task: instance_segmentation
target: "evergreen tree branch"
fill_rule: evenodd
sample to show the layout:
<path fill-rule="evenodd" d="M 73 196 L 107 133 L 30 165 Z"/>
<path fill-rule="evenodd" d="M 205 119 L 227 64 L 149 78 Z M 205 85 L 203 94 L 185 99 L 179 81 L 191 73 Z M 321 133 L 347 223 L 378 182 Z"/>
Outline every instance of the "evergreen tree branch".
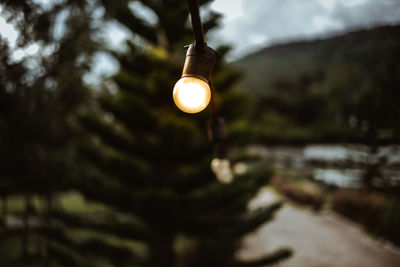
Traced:
<path fill-rule="evenodd" d="M 276 264 L 291 257 L 293 253 L 292 250 L 286 248 L 282 248 L 278 250 L 269 254 L 269 255 L 261 257 L 258 259 L 247 261 L 241 261 L 228 266 L 235 267 L 255 267 L 268 266 Z"/>

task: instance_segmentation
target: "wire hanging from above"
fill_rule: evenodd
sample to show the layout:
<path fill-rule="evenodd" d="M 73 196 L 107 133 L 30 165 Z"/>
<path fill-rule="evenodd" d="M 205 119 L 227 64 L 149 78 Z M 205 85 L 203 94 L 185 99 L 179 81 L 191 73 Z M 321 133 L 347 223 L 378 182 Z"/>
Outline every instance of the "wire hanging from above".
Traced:
<path fill-rule="evenodd" d="M 190 14 L 191 16 L 192 27 L 194 34 L 196 42 L 195 44 L 196 48 L 197 49 L 203 51 L 206 49 L 207 45 L 204 38 L 204 34 L 203 27 L 201 21 L 198 2 L 197 0 L 187 0 Z"/>

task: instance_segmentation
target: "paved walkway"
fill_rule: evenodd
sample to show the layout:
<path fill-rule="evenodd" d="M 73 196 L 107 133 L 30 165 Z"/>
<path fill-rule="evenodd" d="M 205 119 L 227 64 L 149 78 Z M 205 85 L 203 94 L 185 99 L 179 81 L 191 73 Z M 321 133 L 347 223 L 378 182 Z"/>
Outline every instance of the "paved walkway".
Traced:
<path fill-rule="evenodd" d="M 288 260 L 281 263 L 276 267 L 390 267 L 400 267 L 400 251 L 378 242 L 370 237 L 361 230 L 359 226 L 338 215 L 331 213 L 327 213 L 317 214 L 308 209 L 302 208 L 286 203 L 284 207 L 278 211 L 277 215 L 273 221 L 264 225 L 256 232 L 248 236 L 245 240 L 245 246 L 239 255 L 245 259 L 252 259 L 281 247 L 291 247 L 294 251 L 294 256 Z M 274 192 L 265 187 L 251 205 L 252 208 L 270 203 L 278 198 Z"/>

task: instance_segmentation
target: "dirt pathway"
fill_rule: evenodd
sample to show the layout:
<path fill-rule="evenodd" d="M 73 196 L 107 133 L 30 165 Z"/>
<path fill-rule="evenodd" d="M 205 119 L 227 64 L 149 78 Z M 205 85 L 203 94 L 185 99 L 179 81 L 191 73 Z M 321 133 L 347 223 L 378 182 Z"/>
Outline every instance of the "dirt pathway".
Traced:
<path fill-rule="evenodd" d="M 328 213 L 316 214 L 309 210 L 304 209 L 287 203 L 277 214 L 273 222 L 268 223 L 256 232 L 248 236 L 245 240 L 245 247 L 240 253 L 240 257 L 247 259 L 255 258 L 269 252 L 281 247 L 291 247 L 294 251 L 294 256 L 288 260 L 277 265 L 279 267 L 355 267 L 400 267 L 400 250 L 384 245 L 373 239 L 363 232 L 359 226 L 339 216 L 332 213 Z M 270 203 L 278 198 L 274 192 L 266 188 L 264 188 L 252 204 L 252 208 Z"/>

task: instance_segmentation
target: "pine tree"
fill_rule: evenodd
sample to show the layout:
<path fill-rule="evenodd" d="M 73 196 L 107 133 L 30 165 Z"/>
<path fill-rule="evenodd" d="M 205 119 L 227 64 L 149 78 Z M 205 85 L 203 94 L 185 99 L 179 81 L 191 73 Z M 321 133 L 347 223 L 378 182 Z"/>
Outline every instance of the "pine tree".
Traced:
<path fill-rule="evenodd" d="M 118 266 L 133 265 L 146 266 L 261 266 L 274 263 L 290 255 L 289 250 L 282 250 L 253 261 L 244 262 L 234 257 L 244 236 L 272 218 L 274 213 L 280 207 L 280 203 L 248 212 L 248 204 L 262 185 L 266 185 L 271 174 L 266 170 L 253 170 L 235 177 L 233 183 L 227 185 L 218 183 L 210 169 L 212 149 L 206 134 L 206 122 L 209 116 L 207 110 L 197 115 L 188 115 L 181 112 L 174 106 L 172 99 L 172 89 L 181 72 L 184 52 L 181 48 L 192 40 L 192 33 L 188 23 L 188 11 L 184 1 L 165 0 L 161 1 L 134 1 L 157 17 L 157 22 L 152 24 L 140 18 L 130 9 L 127 1 L 103 1 L 108 16 L 115 19 L 131 31 L 134 37 L 127 45 L 126 52 L 112 52 L 120 64 L 120 70 L 112 79 L 115 87 L 108 93 L 103 93 L 99 98 L 99 110 L 86 113 L 81 116 L 81 124 L 93 134 L 80 146 L 83 165 L 76 185 L 88 200 L 101 203 L 108 208 L 108 213 L 99 219 L 58 213 L 59 218 L 69 219 L 69 225 L 108 234 L 119 240 L 129 240 L 128 244 L 137 253 L 130 255 L 122 253 L 122 246 L 114 246 L 117 252 L 127 257 L 109 257 L 110 261 Z M 245 134 L 238 119 L 246 112 L 243 104 L 245 97 L 241 91 L 231 89 L 241 75 L 220 59 L 213 77 L 216 93 L 215 98 L 219 115 L 224 117 L 230 127 L 229 142 L 231 147 L 245 142 Z M 209 12 L 204 24 L 205 32 L 218 25 L 219 15 Z M 221 47 L 217 50 L 223 55 L 228 52 L 227 47 Z M 103 242 L 102 244 L 112 247 L 111 243 Z M 203 5 L 211 1 L 200 1 Z"/>

